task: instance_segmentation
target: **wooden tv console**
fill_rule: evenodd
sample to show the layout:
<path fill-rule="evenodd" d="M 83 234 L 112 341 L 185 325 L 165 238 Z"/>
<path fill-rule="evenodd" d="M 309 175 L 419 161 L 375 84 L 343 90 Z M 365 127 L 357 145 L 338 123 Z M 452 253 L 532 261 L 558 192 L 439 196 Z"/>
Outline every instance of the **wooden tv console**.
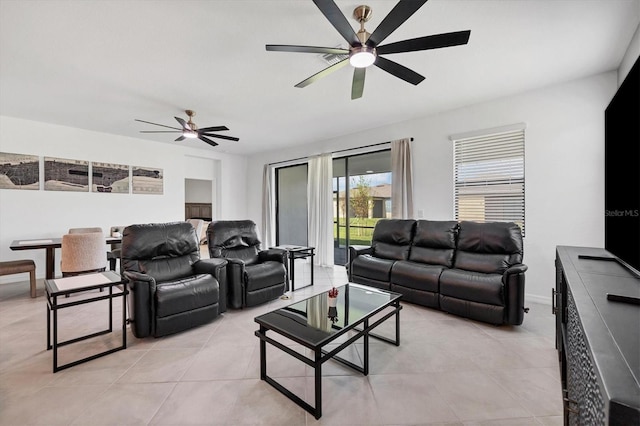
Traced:
<path fill-rule="evenodd" d="M 556 346 L 559 357 L 564 403 L 564 425 L 640 425 L 640 305 L 610 300 L 606 294 L 640 297 L 640 280 L 616 261 L 605 259 L 613 257 L 604 249 L 581 247 L 557 246 L 556 251 L 556 287 L 553 291 L 553 311 L 556 316 Z"/>

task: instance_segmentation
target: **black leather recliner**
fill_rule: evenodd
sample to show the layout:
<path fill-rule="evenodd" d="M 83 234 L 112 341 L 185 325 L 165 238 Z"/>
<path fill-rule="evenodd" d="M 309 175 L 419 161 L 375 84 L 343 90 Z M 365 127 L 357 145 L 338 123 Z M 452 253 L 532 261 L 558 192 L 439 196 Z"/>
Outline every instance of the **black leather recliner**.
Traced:
<path fill-rule="evenodd" d="M 287 255 L 286 251 L 278 249 L 261 250 L 256 230 L 256 224 L 250 220 L 225 220 L 211 222 L 207 229 L 207 237 L 210 258 L 222 258 L 227 260 L 228 305 L 233 308 L 239 308 L 258 305 L 280 297 L 286 290 L 288 284 L 286 265 Z"/>
<path fill-rule="evenodd" d="M 123 232 L 121 252 L 121 265 L 123 276 L 128 280 L 129 292 L 129 314 L 133 335 L 139 338 L 150 336 L 158 337 L 182 331 L 209 322 L 226 310 L 226 261 L 222 259 L 200 259 L 199 240 L 192 225 L 186 222 L 172 222 L 174 223 L 142 224 L 127 226 Z"/>

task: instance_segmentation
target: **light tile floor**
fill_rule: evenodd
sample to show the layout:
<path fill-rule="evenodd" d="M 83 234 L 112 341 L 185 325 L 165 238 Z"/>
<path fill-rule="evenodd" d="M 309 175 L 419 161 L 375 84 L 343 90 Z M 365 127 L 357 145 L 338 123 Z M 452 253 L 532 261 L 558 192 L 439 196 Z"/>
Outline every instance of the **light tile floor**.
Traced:
<path fill-rule="evenodd" d="M 323 416 L 318 421 L 259 378 L 259 349 L 254 316 L 347 282 L 344 267 L 315 268 L 315 285 L 288 293 L 290 300 L 276 300 L 261 306 L 228 312 L 207 325 L 164 338 L 136 339 L 128 332 L 128 349 L 52 374 L 52 351 L 46 351 L 46 304 L 41 279 L 38 284 L 38 298 L 29 298 L 27 281 L 0 285 L 0 425 L 40 425 L 312 425 L 316 424 L 359 425 L 562 425 L 562 402 L 557 358 L 554 345 L 554 318 L 548 305 L 527 303 L 531 309 L 521 327 L 496 327 L 406 303 L 401 313 L 401 343 L 399 347 L 372 340 L 370 354 L 370 374 L 366 377 L 331 360 L 323 366 Z M 313 402 L 313 370 L 292 357 L 268 346 L 268 372 L 306 400 Z M 62 311 L 60 327 L 61 340 L 105 327 L 107 305 L 91 304 Z M 117 332 L 86 342 L 61 348 L 61 362 L 118 344 L 121 334 Z M 358 344 L 344 351 L 344 356 L 358 360 L 363 348 Z M 299 283 L 308 278 L 309 266 L 296 267 L 305 277 L 298 277 Z"/>

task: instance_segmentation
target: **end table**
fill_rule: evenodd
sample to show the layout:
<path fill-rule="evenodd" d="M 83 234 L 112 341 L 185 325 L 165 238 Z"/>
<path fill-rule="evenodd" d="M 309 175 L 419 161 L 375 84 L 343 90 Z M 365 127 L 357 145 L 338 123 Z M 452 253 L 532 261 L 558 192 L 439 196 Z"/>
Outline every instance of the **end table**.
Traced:
<path fill-rule="evenodd" d="M 106 355 L 126 348 L 126 328 L 127 324 L 126 313 L 126 297 L 128 293 L 127 285 L 122 279 L 120 275 L 112 271 L 95 273 L 45 280 L 45 285 L 47 301 L 47 350 L 53 350 L 53 373 Z M 61 342 L 58 341 L 58 310 L 87 303 L 96 302 L 102 300 L 109 300 L 109 325 L 107 329 Z M 58 365 L 58 348 L 67 345 L 108 333 L 113 332 L 113 298 L 122 297 L 122 345 L 63 365 Z M 107 295 L 102 291 L 96 291 L 94 295 L 77 300 L 67 301 L 59 304 L 59 298 L 69 300 L 65 297 L 77 293 L 100 289 L 108 289 Z M 114 292 L 114 287 L 122 285 L 122 291 Z"/>

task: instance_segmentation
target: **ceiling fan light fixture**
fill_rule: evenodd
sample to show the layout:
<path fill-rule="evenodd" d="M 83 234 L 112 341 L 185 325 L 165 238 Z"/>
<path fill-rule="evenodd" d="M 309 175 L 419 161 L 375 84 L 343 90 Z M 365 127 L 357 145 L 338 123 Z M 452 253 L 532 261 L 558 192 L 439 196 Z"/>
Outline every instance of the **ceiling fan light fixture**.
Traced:
<path fill-rule="evenodd" d="M 198 138 L 198 134 L 197 132 L 192 130 L 190 131 L 185 130 L 182 134 L 185 138 L 189 138 L 193 139 Z"/>
<path fill-rule="evenodd" d="M 350 51 L 349 57 L 349 61 L 352 66 L 356 68 L 365 68 L 369 66 L 373 65 L 376 59 L 376 52 L 375 48 L 364 45 L 363 46 L 353 47 Z"/>

